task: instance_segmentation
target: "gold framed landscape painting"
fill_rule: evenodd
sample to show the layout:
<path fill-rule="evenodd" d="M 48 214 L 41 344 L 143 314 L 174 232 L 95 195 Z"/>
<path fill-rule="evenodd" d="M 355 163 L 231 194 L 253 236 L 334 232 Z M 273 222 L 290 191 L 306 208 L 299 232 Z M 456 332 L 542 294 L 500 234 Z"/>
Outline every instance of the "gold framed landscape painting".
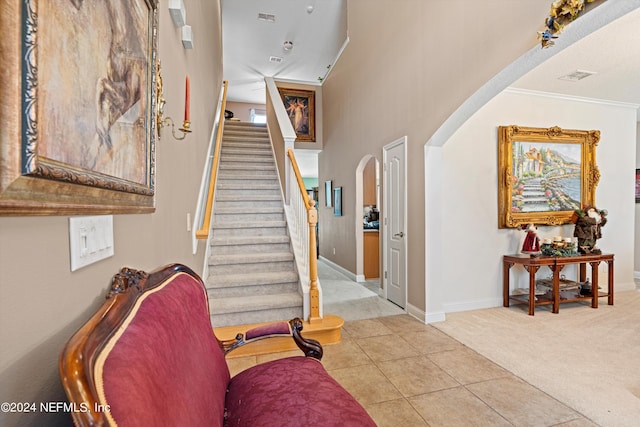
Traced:
<path fill-rule="evenodd" d="M 600 173 L 596 163 L 596 147 L 600 138 L 600 132 L 596 130 L 568 130 L 557 127 L 539 128 L 516 126 L 500 126 L 498 130 L 498 228 L 512 228 L 531 223 L 538 225 L 559 225 L 572 222 L 574 211 L 590 205 L 595 205 L 595 190 L 600 178 Z"/>
<path fill-rule="evenodd" d="M 0 87 L 6 96 L 0 115 L 5 130 L 0 141 L 0 215 L 51 215 L 141 213 L 154 212 L 156 64 L 157 58 L 157 0 L 114 0 L 103 2 L 83 0 L 8 0 L 3 3 L 0 20 L 5 36 L 0 49 L 0 58 L 7 71 L 0 81 Z"/>

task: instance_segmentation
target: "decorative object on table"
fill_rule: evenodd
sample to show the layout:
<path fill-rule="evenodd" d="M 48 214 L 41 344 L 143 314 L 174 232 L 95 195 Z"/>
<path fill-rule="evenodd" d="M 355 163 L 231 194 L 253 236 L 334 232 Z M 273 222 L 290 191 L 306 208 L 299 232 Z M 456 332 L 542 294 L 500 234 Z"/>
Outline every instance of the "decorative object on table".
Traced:
<path fill-rule="evenodd" d="M 608 212 L 605 210 L 600 210 L 593 206 L 588 206 L 582 210 L 580 209 L 575 211 L 575 224 L 574 235 L 578 240 L 578 252 L 585 254 L 602 254 L 601 250 L 596 245 L 596 240 L 602 237 L 601 228 L 606 224 Z"/>
<path fill-rule="evenodd" d="M 553 40 L 557 38 L 566 25 L 574 20 L 584 11 L 586 3 L 591 3 L 595 0 L 556 0 L 552 3 L 549 15 L 545 21 L 545 30 L 537 33 L 540 40 L 542 48 L 546 48 L 555 44 Z"/>
<path fill-rule="evenodd" d="M 498 191 L 498 228 L 514 228 L 531 223 L 539 225 L 559 225 L 571 223 L 574 211 L 584 206 L 595 204 L 595 189 L 601 176 L 595 162 L 595 149 L 600 137 L 600 131 L 566 130 L 558 127 L 544 128 L 514 126 L 499 126 Z"/>
<path fill-rule="evenodd" d="M 546 238 L 542 240 L 541 248 L 541 252 L 543 255 L 550 256 L 562 257 L 573 256 L 577 255 L 577 245 L 575 241 L 570 237 L 564 238 L 561 236 L 554 236 L 553 239 Z"/>
<path fill-rule="evenodd" d="M 535 255 L 540 253 L 540 240 L 537 234 L 537 227 L 532 223 L 525 226 L 521 226 L 522 229 L 526 231 L 526 234 L 521 252 L 527 254 Z"/>
<path fill-rule="evenodd" d="M 150 213 L 155 211 L 155 121 L 158 24 L 157 1 L 137 0 L 116 0 L 107 2 L 22 0 L 3 3 L 3 15 L 17 15 L 3 20 L 3 37 L 9 47 L 0 49 L 0 62 L 7 78 L 2 77 L 3 108 L 0 117 L 3 129 L 0 151 L 0 215 L 57 215 Z"/>

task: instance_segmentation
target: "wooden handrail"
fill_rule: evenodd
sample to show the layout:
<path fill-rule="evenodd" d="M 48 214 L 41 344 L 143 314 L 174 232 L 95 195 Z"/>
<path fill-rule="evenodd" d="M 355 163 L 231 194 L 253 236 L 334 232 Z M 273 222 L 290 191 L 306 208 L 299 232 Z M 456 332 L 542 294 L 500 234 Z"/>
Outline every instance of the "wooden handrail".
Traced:
<path fill-rule="evenodd" d="M 208 239 L 211 226 L 211 220 L 214 196 L 221 146 L 224 127 L 224 116 L 225 112 L 228 81 L 224 80 L 223 83 L 223 94 L 217 135 L 216 140 L 212 167 L 211 169 L 207 200 L 204 219 L 202 227 L 196 231 L 196 239 Z"/>
<path fill-rule="evenodd" d="M 309 281 L 310 308 L 309 323 L 321 322 L 322 318 L 320 316 L 320 305 L 318 283 L 317 250 L 316 243 L 317 211 L 315 207 L 315 200 L 309 198 L 296 161 L 293 149 L 289 148 L 287 151 L 287 155 L 291 161 L 292 166 L 307 212 L 307 220 L 309 228 Z"/>
<path fill-rule="evenodd" d="M 293 149 L 289 148 L 287 151 L 287 154 L 291 161 L 295 176 L 306 207 L 308 210 L 311 206 L 311 199 L 309 199 L 303 180 L 296 161 Z"/>

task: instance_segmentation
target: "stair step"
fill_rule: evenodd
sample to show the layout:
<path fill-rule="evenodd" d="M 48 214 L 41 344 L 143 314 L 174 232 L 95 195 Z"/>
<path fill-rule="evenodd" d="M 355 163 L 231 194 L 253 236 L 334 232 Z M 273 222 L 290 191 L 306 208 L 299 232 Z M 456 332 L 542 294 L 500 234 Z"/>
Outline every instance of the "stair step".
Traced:
<path fill-rule="evenodd" d="M 280 185 L 276 182 L 272 183 L 248 182 L 240 184 L 234 183 L 218 183 L 217 189 L 222 190 L 256 190 L 260 191 L 265 190 L 280 190 Z"/>
<path fill-rule="evenodd" d="M 277 175 L 274 171 L 270 173 L 254 174 L 244 174 L 240 172 L 234 173 L 227 171 L 218 174 L 218 181 L 225 180 L 276 180 L 277 183 Z"/>
<path fill-rule="evenodd" d="M 246 156 L 237 155 L 233 154 L 234 155 L 230 155 L 220 156 L 220 164 L 232 162 L 241 163 L 269 163 L 273 164 L 274 160 L 272 156 L 266 157 L 254 157 L 248 160 Z"/>
<path fill-rule="evenodd" d="M 242 221 L 244 222 L 214 222 L 212 228 L 212 238 L 216 238 L 258 236 L 288 235 L 288 232 L 285 221 L 260 221 L 251 223 Z"/>
<path fill-rule="evenodd" d="M 262 174 L 267 174 L 276 171 L 275 164 L 271 165 L 264 164 L 258 165 L 251 165 L 232 163 L 228 164 L 224 164 L 220 163 L 219 170 L 226 173 L 228 172 L 232 173 L 240 171 L 239 172 L 244 175 L 253 173 Z"/>
<path fill-rule="evenodd" d="M 213 278 L 211 276 L 207 281 L 207 289 L 226 287 L 251 286 L 266 285 L 281 283 L 296 282 L 300 279 L 295 271 L 281 271 L 279 272 L 263 272 L 259 274 L 251 274 L 247 273 L 223 275 L 219 275 Z"/>
<path fill-rule="evenodd" d="M 290 238 L 286 235 L 277 235 L 255 236 L 240 236 L 218 237 L 210 239 L 211 255 L 218 255 L 239 253 L 272 252 L 286 252 L 290 247 Z"/>
<path fill-rule="evenodd" d="M 238 132 L 228 133 L 225 132 L 223 139 L 223 146 L 230 142 L 239 143 L 252 143 L 261 144 L 266 146 L 270 146 L 270 139 L 268 134 L 260 134 L 256 133 L 252 134 L 242 133 Z"/>
<path fill-rule="evenodd" d="M 256 212 L 252 210 L 243 211 L 236 213 L 225 213 L 220 211 L 226 209 L 217 209 L 214 213 L 214 222 L 219 222 L 217 223 L 240 221 L 249 222 L 272 221 L 281 221 L 285 220 L 284 211 L 269 212 L 265 213 L 260 212 Z M 236 209 L 228 209 L 232 211 Z"/>
<path fill-rule="evenodd" d="M 296 292 L 295 293 L 279 294 L 266 296 L 258 295 L 250 297 L 227 298 L 215 299 L 209 302 L 213 305 L 212 312 L 216 314 L 233 313 L 243 310 L 250 311 L 261 310 L 271 308 L 285 308 L 300 303 L 302 298 L 300 294 Z"/>
<path fill-rule="evenodd" d="M 228 195 L 218 194 L 216 197 L 216 203 L 219 202 L 265 202 L 274 201 L 282 203 L 282 198 L 281 194 L 244 194 Z"/>
<path fill-rule="evenodd" d="M 223 138 L 222 149 L 223 150 L 227 148 L 236 149 L 246 149 L 271 150 L 271 146 L 270 142 L 261 141 L 253 142 L 247 141 L 246 139 L 240 140 L 224 140 Z"/>
<path fill-rule="evenodd" d="M 284 208 L 280 206 L 267 207 L 263 206 L 256 206 L 248 212 L 244 209 L 236 207 L 216 207 L 214 213 L 217 214 L 228 215 L 237 214 L 252 213 L 261 214 L 280 213 L 284 213 Z"/>
<path fill-rule="evenodd" d="M 209 258 L 209 266 L 233 265 L 250 264 L 270 263 L 274 262 L 291 261 L 293 260 L 293 254 L 290 252 L 276 252 L 274 253 L 239 254 L 223 255 L 213 256 Z"/>
<path fill-rule="evenodd" d="M 288 293 L 297 293 L 299 278 L 295 272 L 291 271 L 277 271 L 275 272 L 261 272 L 252 274 L 244 273 L 240 274 L 218 275 L 212 278 L 207 281 L 207 291 L 210 298 L 245 297 L 249 297 L 259 295 L 268 295 Z"/>
<path fill-rule="evenodd" d="M 289 307 L 293 304 L 298 304 L 302 298 L 299 293 L 295 292 L 294 293 L 278 294 L 266 296 L 258 295 L 250 297 L 226 298 L 216 299 L 212 300 L 214 309 L 210 310 L 215 314 L 232 313 L 242 310 L 246 310 L 250 311 L 257 310 L 261 310 L 267 308 L 282 308 Z"/>
<path fill-rule="evenodd" d="M 286 221 L 262 221 L 254 222 L 234 221 L 216 222 L 214 221 L 213 225 L 214 229 L 233 229 L 256 228 L 277 228 L 286 227 Z"/>
<path fill-rule="evenodd" d="M 228 154 L 236 154 L 244 156 L 252 155 L 255 156 L 263 156 L 271 158 L 273 156 L 270 145 L 263 146 L 253 145 L 242 145 L 244 146 L 236 145 L 232 145 L 222 144 L 222 148 L 219 152 L 224 156 Z"/>

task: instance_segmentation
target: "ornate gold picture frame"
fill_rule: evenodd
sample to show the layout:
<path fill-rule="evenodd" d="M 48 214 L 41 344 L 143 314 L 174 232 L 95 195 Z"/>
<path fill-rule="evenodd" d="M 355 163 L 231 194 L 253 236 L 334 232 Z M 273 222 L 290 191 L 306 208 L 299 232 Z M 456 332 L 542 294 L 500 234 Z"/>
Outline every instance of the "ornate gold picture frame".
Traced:
<path fill-rule="evenodd" d="M 315 91 L 311 90 L 300 90 L 284 88 L 278 88 L 286 110 L 289 115 L 291 123 L 297 136 L 296 141 L 307 142 L 316 142 L 315 129 Z"/>
<path fill-rule="evenodd" d="M 595 161 L 595 150 L 600 138 L 600 132 L 596 130 L 568 130 L 557 127 L 539 128 L 516 126 L 500 126 L 498 133 L 498 228 L 512 228 L 531 223 L 539 225 L 559 225 L 571 222 L 574 211 L 589 205 L 595 205 L 595 190 L 600 178 L 600 173 Z"/>
<path fill-rule="evenodd" d="M 0 88 L 5 97 L 0 112 L 4 130 L 0 136 L 0 215 L 52 215 L 140 213 L 154 212 L 156 71 L 158 13 L 156 0 L 116 0 L 105 2 L 78 0 L 55 2 L 40 0 L 6 0 L 0 20 L 5 35 L 0 50 L 0 58 L 5 72 L 0 81 Z"/>

